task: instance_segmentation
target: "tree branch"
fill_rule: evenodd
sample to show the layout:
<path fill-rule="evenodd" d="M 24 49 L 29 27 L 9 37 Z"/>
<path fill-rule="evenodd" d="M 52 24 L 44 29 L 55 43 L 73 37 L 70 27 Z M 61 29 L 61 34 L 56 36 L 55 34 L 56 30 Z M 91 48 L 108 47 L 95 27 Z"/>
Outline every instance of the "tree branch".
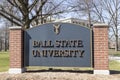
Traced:
<path fill-rule="evenodd" d="M 23 26 L 21 24 L 8 17 L 3 13 L 0 13 L 1 17 L 2 16 L 11 22 L 12 22 L 19 26 Z"/>
<path fill-rule="evenodd" d="M 16 17 L 12 14 L 4 10 L 0 10 L 0 13 L 3 13 L 8 15 L 9 16 L 13 18 L 21 23 L 23 22 L 18 18 Z M 7 17 L 7 16 L 6 15 L 6 17 Z"/>
<path fill-rule="evenodd" d="M 38 1 L 39 0 L 34 0 L 33 5 L 32 3 L 29 7 L 29 12 L 31 12 L 31 11 L 34 7 Z"/>
<path fill-rule="evenodd" d="M 12 6 L 16 6 L 11 0 L 7 0 L 7 2 L 9 2 Z M 14 1 L 16 0 L 12 0 Z"/>

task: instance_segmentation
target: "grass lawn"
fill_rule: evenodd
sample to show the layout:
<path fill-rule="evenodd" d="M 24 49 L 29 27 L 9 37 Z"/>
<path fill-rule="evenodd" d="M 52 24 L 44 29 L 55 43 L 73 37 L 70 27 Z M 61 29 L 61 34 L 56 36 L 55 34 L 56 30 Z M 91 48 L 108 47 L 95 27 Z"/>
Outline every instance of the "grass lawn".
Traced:
<path fill-rule="evenodd" d="M 8 71 L 9 67 L 9 56 L 8 52 L 0 52 L 0 72 L 4 71 Z"/>
<path fill-rule="evenodd" d="M 0 72 L 7 71 L 8 71 L 9 67 L 9 56 L 8 52 L 0 52 Z M 120 62 L 114 61 L 115 60 L 110 60 L 109 65 L 110 70 L 116 70 L 120 71 Z M 92 68 L 82 68 L 74 67 L 76 68 L 70 67 L 61 67 L 63 68 L 59 67 L 55 67 L 57 68 L 53 68 L 56 69 L 69 70 L 92 70 Z M 28 70 L 43 70 L 41 69 L 45 70 L 48 70 L 50 68 L 46 67 L 28 67 Z M 117 53 L 119 53 L 118 51 Z"/>
<path fill-rule="evenodd" d="M 118 62 L 114 60 L 110 60 L 109 63 L 109 69 L 111 70 L 115 70 L 120 71 L 120 62 Z"/>
<path fill-rule="evenodd" d="M 113 49 L 109 49 L 109 55 L 115 56 L 119 56 L 120 58 L 120 51 L 117 51 L 117 52 Z"/>

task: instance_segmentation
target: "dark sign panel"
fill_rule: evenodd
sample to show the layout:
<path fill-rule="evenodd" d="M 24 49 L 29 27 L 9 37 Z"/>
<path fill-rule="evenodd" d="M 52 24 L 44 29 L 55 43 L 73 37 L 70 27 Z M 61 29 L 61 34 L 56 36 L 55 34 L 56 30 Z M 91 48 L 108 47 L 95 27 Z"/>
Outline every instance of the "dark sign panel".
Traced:
<path fill-rule="evenodd" d="M 57 66 L 74 67 L 90 67 L 91 65 L 91 30 L 85 27 L 84 27 L 78 25 L 67 23 L 51 23 L 42 25 L 26 30 L 24 36 L 24 46 L 25 54 L 24 52 L 25 60 L 25 65 L 28 66 Z"/>

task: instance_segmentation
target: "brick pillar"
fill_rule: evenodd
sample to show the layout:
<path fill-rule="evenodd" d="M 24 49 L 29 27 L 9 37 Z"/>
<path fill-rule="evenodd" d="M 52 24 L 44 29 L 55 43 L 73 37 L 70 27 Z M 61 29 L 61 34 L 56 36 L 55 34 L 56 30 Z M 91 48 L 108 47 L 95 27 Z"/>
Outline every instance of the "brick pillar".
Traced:
<path fill-rule="evenodd" d="M 17 26 L 18 27 L 14 26 L 16 27 L 10 27 L 10 32 L 9 37 L 10 35 L 9 42 L 9 47 L 10 61 L 10 66 L 9 73 L 20 73 L 24 72 L 23 61 L 23 32 L 22 28 Z"/>
<path fill-rule="evenodd" d="M 108 25 L 104 24 L 94 24 L 93 29 L 93 42 L 94 50 L 93 48 L 94 56 L 94 74 L 107 74 L 108 76 L 109 72 L 109 67 L 108 52 Z"/>

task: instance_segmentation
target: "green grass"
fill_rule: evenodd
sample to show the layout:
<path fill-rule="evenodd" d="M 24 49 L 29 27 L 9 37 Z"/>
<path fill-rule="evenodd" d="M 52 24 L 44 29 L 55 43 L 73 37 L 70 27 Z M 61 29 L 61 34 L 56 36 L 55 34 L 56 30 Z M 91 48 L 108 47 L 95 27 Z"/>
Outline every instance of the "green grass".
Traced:
<path fill-rule="evenodd" d="M 7 71 L 8 71 L 9 67 L 9 56 L 8 52 L 0 52 L 0 72 Z"/>
<path fill-rule="evenodd" d="M 120 71 L 120 62 L 114 60 L 110 60 L 109 63 L 109 69 L 111 70 L 115 70 Z"/>
<path fill-rule="evenodd" d="M 109 49 L 109 55 L 115 56 L 119 56 L 120 58 L 120 51 L 116 51 L 113 49 Z"/>
<path fill-rule="evenodd" d="M 9 56 L 8 52 L 0 52 L 0 72 L 7 71 L 8 71 L 9 67 Z M 54 69 L 57 70 L 92 70 L 92 68 L 86 68 L 72 67 L 49 67 Z M 109 62 L 109 66 L 110 70 L 115 70 L 120 71 L 120 62 L 114 61 L 115 60 L 110 60 Z M 30 70 L 47 70 L 50 68 L 48 67 L 27 67 L 29 71 Z M 119 52 L 118 52 L 115 54 L 119 54 Z"/>

